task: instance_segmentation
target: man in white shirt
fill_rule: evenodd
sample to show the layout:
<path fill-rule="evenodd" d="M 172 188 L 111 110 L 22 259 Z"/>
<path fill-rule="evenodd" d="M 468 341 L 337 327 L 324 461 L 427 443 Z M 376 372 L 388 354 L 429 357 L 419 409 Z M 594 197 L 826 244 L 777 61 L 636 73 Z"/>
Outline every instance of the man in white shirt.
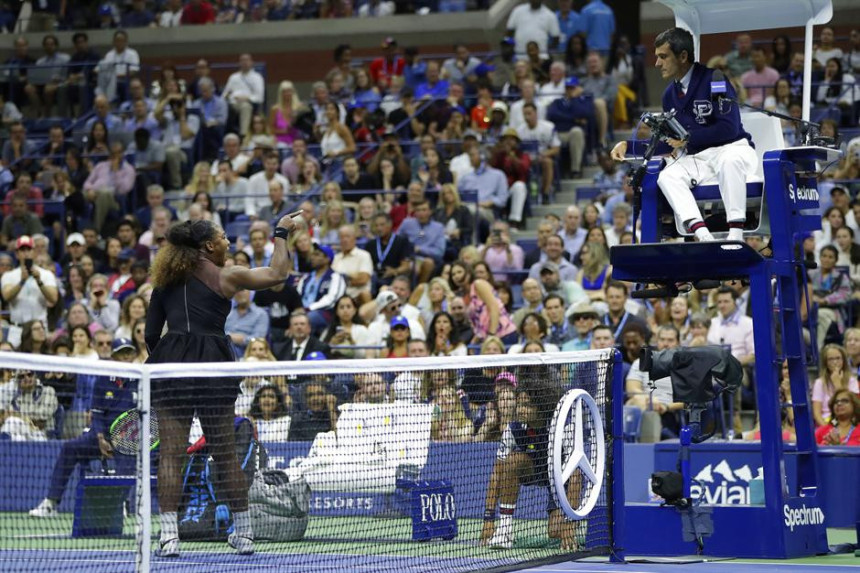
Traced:
<path fill-rule="evenodd" d="M 627 395 L 631 396 L 626 405 L 635 406 L 644 411 L 653 409 L 660 415 L 662 424 L 664 430 L 663 439 L 668 439 L 677 436 L 680 429 L 680 421 L 678 413 L 685 405 L 681 402 L 674 402 L 671 377 L 667 376 L 653 381 L 654 389 L 652 393 L 650 385 L 646 385 L 646 375 L 640 369 L 640 362 L 637 358 L 631 365 L 625 382 Z M 676 327 L 670 324 L 661 326 L 657 333 L 657 349 L 660 351 L 680 347 L 680 333 Z"/>
<path fill-rule="evenodd" d="M 269 196 L 269 185 L 272 180 L 278 181 L 286 194 L 289 189 L 289 183 L 287 179 L 277 171 L 280 165 L 279 155 L 275 152 L 271 151 L 264 156 L 264 170 L 253 175 L 248 180 L 248 186 L 249 194 L 244 198 L 245 214 L 252 220 L 256 219 L 259 212 L 263 208 L 271 205 L 271 200 Z"/>
<path fill-rule="evenodd" d="M 515 52 L 520 55 L 525 55 L 527 43 L 533 41 L 538 44 L 541 54 L 547 54 L 548 48 L 553 49 L 557 46 L 561 32 L 555 14 L 542 4 L 542 0 L 529 0 L 527 4 L 523 4 L 514 8 L 510 15 L 506 26 L 507 34 L 515 39 Z"/>
<path fill-rule="evenodd" d="M 385 17 L 394 15 L 395 11 L 395 3 L 390 0 L 370 0 L 361 6 L 358 11 L 359 18 L 380 17 Z"/>
<path fill-rule="evenodd" d="M 335 255 L 332 265 L 333 270 L 343 275 L 347 283 L 346 293 L 355 299 L 359 306 L 371 300 L 371 280 L 374 270 L 372 258 L 366 250 L 356 247 L 356 231 L 354 225 L 348 224 L 340 227 L 339 234 L 341 251 Z"/>
<path fill-rule="evenodd" d="M 542 173 L 541 191 L 545 198 L 549 197 L 554 177 L 554 162 L 560 153 L 561 143 L 554 126 L 551 122 L 539 119 L 537 107 L 531 103 L 526 103 L 523 108 L 525 121 L 517 130 L 523 142 L 538 141 L 538 153 L 532 153 L 533 160 L 539 163 Z"/>
<path fill-rule="evenodd" d="M 193 148 L 201 125 L 199 116 L 195 114 L 188 115 L 184 96 L 178 95 L 170 96 L 169 105 L 163 106 L 155 112 L 155 117 L 161 126 L 161 142 L 165 148 L 165 159 L 168 175 L 169 189 L 180 189 L 182 185 L 182 165 L 188 162 L 193 155 Z"/>
<path fill-rule="evenodd" d="M 566 208 L 563 224 L 563 228 L 560 233 L 564 242 L 564 250 L 574 256 L 579 252 L 583 245 L 587 236 L 587 230 L 581 226 L 581 212 L 578 206 L 571 205 Z"/>
<path fill-rule="evenodd" d="M 239 56 L 239 64 L 240 70 L 232 74 L 229 78 L 223 92 L 223 96 L 227 101 L 233 111 L 239 115 L 239 129 L 242 136 L 247 134 L 255 106 L 259 106 L 263 103 L 265 95 L 265 83 L 261 74 L 254 70 L 254 63 L 250 54 L 245 53 Z"/>
<path fill-rule="evenodd" d="M 164 28 L 176 27 L 180 26 L 183 10 L 183 5 L 182 0 L 166 0 L 163 11 L 160 14 L 158 20 L 158 26 Z"/>
<path fill-rule="evenodd" d="M 475 172 L 469 154 L 470 148 L 478 146 L 478 137 L 476 133 L 472 131 L 468 131 L 463 135 L 462 149 L 462 153 L 452 158 L 449 165 L 449 169 L 454 177 L 456 183 L 462 176 Z"/>
<path fill-rule="evenodd" d="M 223 148 L 224 156 L 223 160 L 229 161 L 234 171 L 239 175 L 244 175 L 247 169 L 250 158 L 247 154 L 242 153 L 240 146 L 241 142 L 240 138 L 234 133 L 228 133 L 223 138 Z M 214 161 L 211 170 L 211 175 L 214 177 L 219 174 L 219 161 Z"/>
<path fill-rule="evenodd" d="M 9 323 L 19 326 L 30 320 L 40 320 L 47 325 L 47 310 L 57 304 L 59 296 L 56 279 L 53 273 L 34 265 L 34 246 L 32 238 L 24 234 L 16 240 L 16 255 L 19 261 L 19 267 L 3 274 L 0 283 L 0 289 L 10 311 Z"/>
<path fill-rule="evenodd" d="M 113 49 L 108 52 L 96 67 L 95 72 L 99 75 L 96 90 L 96 95 L 106 95 L 109 101 L 125 100 L 128 78 L 140 71 L 140 58 L 137 51 L 128 47 L 128 37 L 126 31 L 119 30 L 114 33 L 113 40 Z"/>
<path fill-rule="evenodd" d="M 523 109 L 528 102 L 536 106 L 539 119 L 543 120 L 545 117 L 545 107 L 536 96 L 537 90 L 534 81 L 530 79 L 523 79 L 520 84 L 521 94 L 521 98 L 510 105 L 508 120 L 508 125 L 518 130 L 525 121 Z"/>
<path fill-rule="evenodd" d="M 729 346 L 732 354 L 745 368 L 754 365 L 755 357 L 753 326 L 753 319 L 742 314 L 736 303 L 737 294 L 731 287 L 723 286 L 717 292 L 717 302 L 718 316 L 713 319 L 707 335 L 708 344 L 724 346 Z M 741 391 L 736 391 L 734 397 L 735 412 L 733 423 L 735 431 L 742 431 L 740 415 Z M 750 383 L 745 372 L 744 379 L 744 385 Z"/>
<path fill-rule="evenodd" d="M 244 200 L 248 192 L 248 180 L 243 177 L 238 176 L 232 167 L 230 161 L 225 159 L 218 163 L 218 174 L 215 195 L 219 196 L 217 203 L 218 209 L 226 208 L 230 212 L 236 214 L 244 212 Z"/>
<path fill-rule="evenodd" d="M 550 77 L 550 81 L 542 85 L 539 90 L 539 103 L 546 109 L 555 100 L 565 96 L 565 64 L 560 61 L 556 61 L 551 64 L 549 73 Z"/>

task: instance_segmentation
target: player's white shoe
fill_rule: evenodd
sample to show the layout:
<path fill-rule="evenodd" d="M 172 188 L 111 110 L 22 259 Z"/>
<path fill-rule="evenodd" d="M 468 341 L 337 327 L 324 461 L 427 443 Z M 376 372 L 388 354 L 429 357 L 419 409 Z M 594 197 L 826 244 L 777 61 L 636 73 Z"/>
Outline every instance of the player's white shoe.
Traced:
<path fill-rule="evenodd" d="M 31 517 L 43 518 L 56 517 L 58 513 L 55 504 L 52 500 L 46 498 L 36 507 L 28 512 Z"/>
<path fill-rule="evenodd" d="M 255 551 L 253 537 L 240 536 L 234 533 L 231 533 L 228 538 L 228 544 L 233 548 L 234 548 L 239 555 L 252 555 Z"/>
<path fill-rule="evenodd" d="M 159 547 L 155 552 L 158 557 L 169 558 L 175 558 L 180 556 L 179 547 L 179 538 L 171 538 L 173 539 L 159 541 Z"/>
<path fill-rule="evenodd" d="M 497 529 L 492 538 L 487 542 L 487 546 L 493 549 L 511 549 L 513 546 L 513 536 L 511 531 L 504 531 L 501 529 Z"/>

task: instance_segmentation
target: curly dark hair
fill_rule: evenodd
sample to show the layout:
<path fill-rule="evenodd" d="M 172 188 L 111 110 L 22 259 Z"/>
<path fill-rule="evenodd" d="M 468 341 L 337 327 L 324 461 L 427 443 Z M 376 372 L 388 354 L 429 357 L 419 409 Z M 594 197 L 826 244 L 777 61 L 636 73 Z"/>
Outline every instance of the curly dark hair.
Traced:
<path fill-rule="evenodd" d="M 257 389 L 249 410 L 249 416 L 255 420 L 259 420 L 264 419 L 260 405 L 260 398 L 262 393 L 267 390 L 272 390 L 276 396 L 277 407 L 273 413 L 273 417 L 277 418 L 289 415 L 283 392 L 276 385 L 266 384 Z"/>
<path fill-rule="evenodd" d="M 168 244 L 159 250 L 151 269 L 151 281 L 154 287 L 162 288 L 185 282 L 197 268 L 200 262 L 200 250 L 204 243 L 215 239 L 219 229 L 213 222 L 205 220 L 200 220 L 174 224 L 168 231 L 167 236 Z"/>

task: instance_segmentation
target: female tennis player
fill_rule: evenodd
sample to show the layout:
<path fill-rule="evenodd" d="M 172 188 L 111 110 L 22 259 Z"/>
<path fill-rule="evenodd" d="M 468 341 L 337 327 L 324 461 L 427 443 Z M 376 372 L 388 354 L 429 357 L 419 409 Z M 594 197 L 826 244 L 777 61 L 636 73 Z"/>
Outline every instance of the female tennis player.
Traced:
<path fill-rule="evenodd" d="M 301 212 L 282 216 L 274 231 L 275 247 L 270 266 L 251 269 L 241 266 L 223 267 L 230 243 L 223 229 L 209 221 L 202 220 L 174 225 L 167 233 L 168 244 L 160 249 L 153 265 L 151 277 L 154 288 L 146 323 L 145 340 L 150 353 L 148 363 L 226 362 L 235 360 L 224 326 L 234 294 L 241 289 L 266 289 L 285 282 L 290 268 L 286 238 L 295 225 L 292 218 Z M 177 518 L 181 494 L 181 471 L 193 415 L 198 415 L 216 466 L 217 488 L 229 505 L 234 519 L 234 532 L 227 541 L 241 555 L 254 553 L 253 534 L 248 507 L 247 484 L 236 457 L 234 441 L 234 405 L 239 389 L 240 377 L 164 379 L 152 381 L 152 402 L 159 418 L 161 443 L 158 473 L 158 490 L 161 518 L 160 557 L 175 557 L 179 555 L 178 523 Z M 168 332 L 161 336 L 166 320 Z"/>

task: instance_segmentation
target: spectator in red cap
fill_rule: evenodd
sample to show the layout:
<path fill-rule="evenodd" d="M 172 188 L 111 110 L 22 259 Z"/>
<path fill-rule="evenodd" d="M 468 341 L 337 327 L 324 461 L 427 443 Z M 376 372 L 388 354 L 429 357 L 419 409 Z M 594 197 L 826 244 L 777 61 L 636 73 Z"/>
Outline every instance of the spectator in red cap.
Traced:
<path fill-rule="evenodd" d="M 32 238 L 26 234 L 16 239 L 16 253 L 19 263 L 19 267 L 3 274 L 0 284 L 2 295 L 10 310 L 10 324 L 19 325 L 31 320 L 39 320 L 47 324 L 47 310 L 55 305 L 59 298 L 58 290 L 55 276 L 51 273 L 34 265 L 34 246 Z"/>

